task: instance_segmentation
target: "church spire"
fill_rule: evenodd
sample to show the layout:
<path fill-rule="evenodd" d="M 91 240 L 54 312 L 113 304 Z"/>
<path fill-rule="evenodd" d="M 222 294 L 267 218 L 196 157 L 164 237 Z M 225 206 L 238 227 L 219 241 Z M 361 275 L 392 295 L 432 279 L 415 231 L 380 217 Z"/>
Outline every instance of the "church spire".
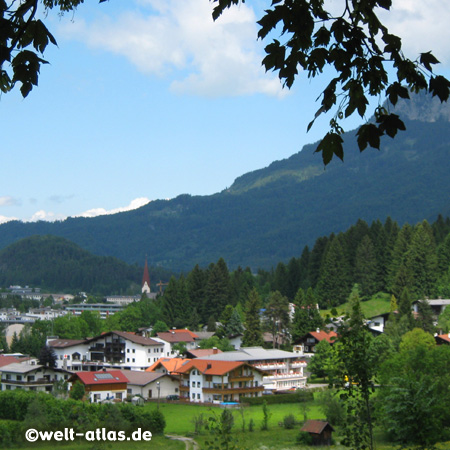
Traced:
<path fill-rule="evenodd" d="M 151 290 L 150 289 L 150 278 L 148 268 L 147 257 L 146 255 L 145 265 L 143 274 L 142 285 L 142 293 L 150 294 Z"/>

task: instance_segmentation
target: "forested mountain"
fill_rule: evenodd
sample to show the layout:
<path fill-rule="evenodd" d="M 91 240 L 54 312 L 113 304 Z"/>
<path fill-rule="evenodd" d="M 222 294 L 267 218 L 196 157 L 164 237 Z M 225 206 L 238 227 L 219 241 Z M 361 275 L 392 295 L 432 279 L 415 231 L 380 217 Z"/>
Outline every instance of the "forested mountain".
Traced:
<path fill-rule="evenodd" d="M 78 293 L 84 291 L 94 294 L 140 294 L 143 268 L 136 265 L 131 266 L 113 257 L 95 256 L 71 242 L 57 236 L 33 236 L 21 240 L 0 251 L 0 286 L 8 286 L 14 284 L 35 286 L 52 291 L 57 291 Z M 158 270 L 149 270 L 155 282 L 161 277 L 167 278 L 170 274 L 166 271 Z"/>
<path fill-rule="evenodd" d="M 315 145 L 308 145 L 290 158 L 272 163 L 269 167 L 240 176 L 230 188 L 211 196 L 182 195 L 174 199 L 153 201 L 140 209 L 115 215 L 92 218 L 70 218 L 64 221 L 52 223 L 42 222 L 32 223 L 10 222 L 0 226 L 0 249 L 26 236 L 50 234 L 65 237 L 97 255 L 112 255 L 130 263 L 142 262 L 148 253 L 149 263 L 177 270 L 190 270 L 197 263 L 203 267 L 223 256 L 230 268 L 245 266 L 266 268 L 299 255 L 306 244 L 311 246 L 318 237 L 345 230 L 360 219 L 370 222 L 377 219 L 383 221 L 389 216 L 400 225 L 407 222 L 413 224 L 426 219 L 432 223 L 440 213 L 449 215 L 450 170 L 450 128 L 448 105 L 442 107 L 421 95 L 409 103 L 398 102 L 408 131 L 398 133 L 394 140 L 388 138 L 382 139 L 381 151 L 369 149 L 360 154 L 355 142 L 355 131 L 345 134 L 345 162 L 333 161 L 324 169 L 320 155 L 314 154 Z"/>

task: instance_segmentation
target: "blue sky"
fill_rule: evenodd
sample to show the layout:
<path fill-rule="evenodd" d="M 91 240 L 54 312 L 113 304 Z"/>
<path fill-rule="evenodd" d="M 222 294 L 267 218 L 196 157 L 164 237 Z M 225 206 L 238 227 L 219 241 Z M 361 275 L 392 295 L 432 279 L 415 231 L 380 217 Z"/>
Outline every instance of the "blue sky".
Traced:
<path fill-rule="evenodd" d="M 291 91 L 283 90 L 275 74 L 266 74 L 261 66 L 264 44 L 256 40 L 257 28 L 256 21 L 270 2 L 260 0 L 250 1 L 229 11 L 214 24 L 211 18 L 212 5 L 206 0 L 112 0 L 102 4 L 92 1 L 60 19 L 53 11 L 44 20 L 58 42 L 58 47 L 48 48 L 45 58 L 51 63 L 42 68 L 39 84 L 24 100 L 17 89 L 0 98 L 0 122 L 2 126 L 0 204 L 0 223 L 13 219 L 28 220 L 58 220 L 70 216 L 92 216 L 136 207 L 155 199 L 173 198 L 180 194 L 207 195 L 219 192 L 232 184 L 236 177 L 298 152 L 305 144 L 317 141 L 327 129 L 329 117 L 317 122 L 308 134 L 305 129 L 319 105 L 315 102 L 327 80 L 310 80 L 301 75 Z M 438 71 L 448 75 L 450 56 L 449 8 L 440 0 L 429 0 L 426 10 L 421 10 L 422 3 L 417 0 L 394 0 L 394 10 L 386 16 L 392 31 L 402 36 L 406 55 L 414 59 L 418 53 L 432 50 L 442 63 Z M 353 120 L 345 124 L 346 130 L 354 129 L 361 121 Z M 329 0 L 333 9 L 342 3 Z"/>

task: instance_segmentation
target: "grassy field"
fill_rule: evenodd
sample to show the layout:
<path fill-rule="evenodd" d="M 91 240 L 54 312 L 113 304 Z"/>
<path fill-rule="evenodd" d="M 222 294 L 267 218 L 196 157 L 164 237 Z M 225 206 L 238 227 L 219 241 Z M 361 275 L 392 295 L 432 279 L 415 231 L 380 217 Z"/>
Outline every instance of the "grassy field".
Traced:
<path fill-rule="evenodd" d="M 383 293 L 378 293 L 369 300 L 361 302 L 361 306 L 363 314 L 367 318 L 375 316 L 381 314 L 389 312 L 390 306 L 390 295 Z M 335 308 L 339 316 L 349 312 L 350 307 L 349 303 L 345 303 Z M 324 318 L 328 315 L 332 316 L 331 315 L 331 310 L 321 310 L 321 314 Z"/>
<path fill-rule="evenodd" d="M 165 417 L 166 423 L 165 434 L 175 434 L 188 436 L 194 433 L 194 418 L 202 414 L 206 422 L 208 417 L 221 414 L 222 410 L 221 408 L 198 405 L 170 404 L 161 403 L 160 408 Z M 284 417 L 289 414 L 293 414 L 297 421 L 303 421 L 305 412 L 308 419 L 315 419 L 324 418 L 318 407 L 313 401 L 308 403 L 286 404 L 279 404 L 269 405 L 268 408 L 270 414 L 269 425 L 278 427 L 278 423 L 282 422 Z M 255 430 L 259 430 L 261 426 L 263 418 L 262 405 L 256 406 L 247 406 L 242 409 L 233 409 L 234 421 L 236 430 L 242 430 L 242 425 L 243 419 L 247 430 L 249 422 L 253 419 Z M 152 403 L 145 406 L 147 408 L 156 408 L 156 405 Z"/>

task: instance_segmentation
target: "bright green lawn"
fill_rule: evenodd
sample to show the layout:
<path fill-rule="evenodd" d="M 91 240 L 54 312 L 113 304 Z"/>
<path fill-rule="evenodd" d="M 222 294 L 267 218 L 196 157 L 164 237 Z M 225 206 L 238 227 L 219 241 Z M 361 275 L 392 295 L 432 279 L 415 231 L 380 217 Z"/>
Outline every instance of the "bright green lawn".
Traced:
<path fill-rule="evenodd" d="M 169 434 L 188 435 L 194 433 L 194 428 L 193 417 L 203 414 L 205 419 L 213 414 L 220 415 L 223 409 L 216 407 L 210 407 L 201 405 L 175 404 L 161 404 L 160 407 L 166 421 L 166 426 L 165 433 Z M 278 423 L 283 421 L 284 416 L 292 413 L 297 421 L 304 421 L 304 408 L 306 408 L 307 419 L 317 419 L 324 418 L 316 403 L 311 402 L 307 403 L 279 404 L 268 405 L 268 410 L 270 414 L 269 425 L 278 426 Z M 259 430 L 263 419 L 262 404 L 255 406 L 248 406 L 243 408 L 244 419 L 247 428 L 251 418 L 254 422 L 255 430 Z M 234 416 L 236 429 L 242 430 L 242 414 L 240 409 L 232 409 Z M 144 407 L 152 409 L 156 407 L 155 403 L 150 403 Z"/>
<path fill-rule="evenodd" d="M 390 295 L 385 293 L 378 293 L 369 300 L 361 302 L 361 306 L 363 314 L 367 318 L 375 316 L 381 314 L 389 312 L 390 306 Z M 339 316 L 349 312 L 349 303 L 345 303 L 335 308 Z M 324 318 L 328 315 L 332 316 L 331 315 L 331 310 L 321 310 L 321 314 Z"/>

